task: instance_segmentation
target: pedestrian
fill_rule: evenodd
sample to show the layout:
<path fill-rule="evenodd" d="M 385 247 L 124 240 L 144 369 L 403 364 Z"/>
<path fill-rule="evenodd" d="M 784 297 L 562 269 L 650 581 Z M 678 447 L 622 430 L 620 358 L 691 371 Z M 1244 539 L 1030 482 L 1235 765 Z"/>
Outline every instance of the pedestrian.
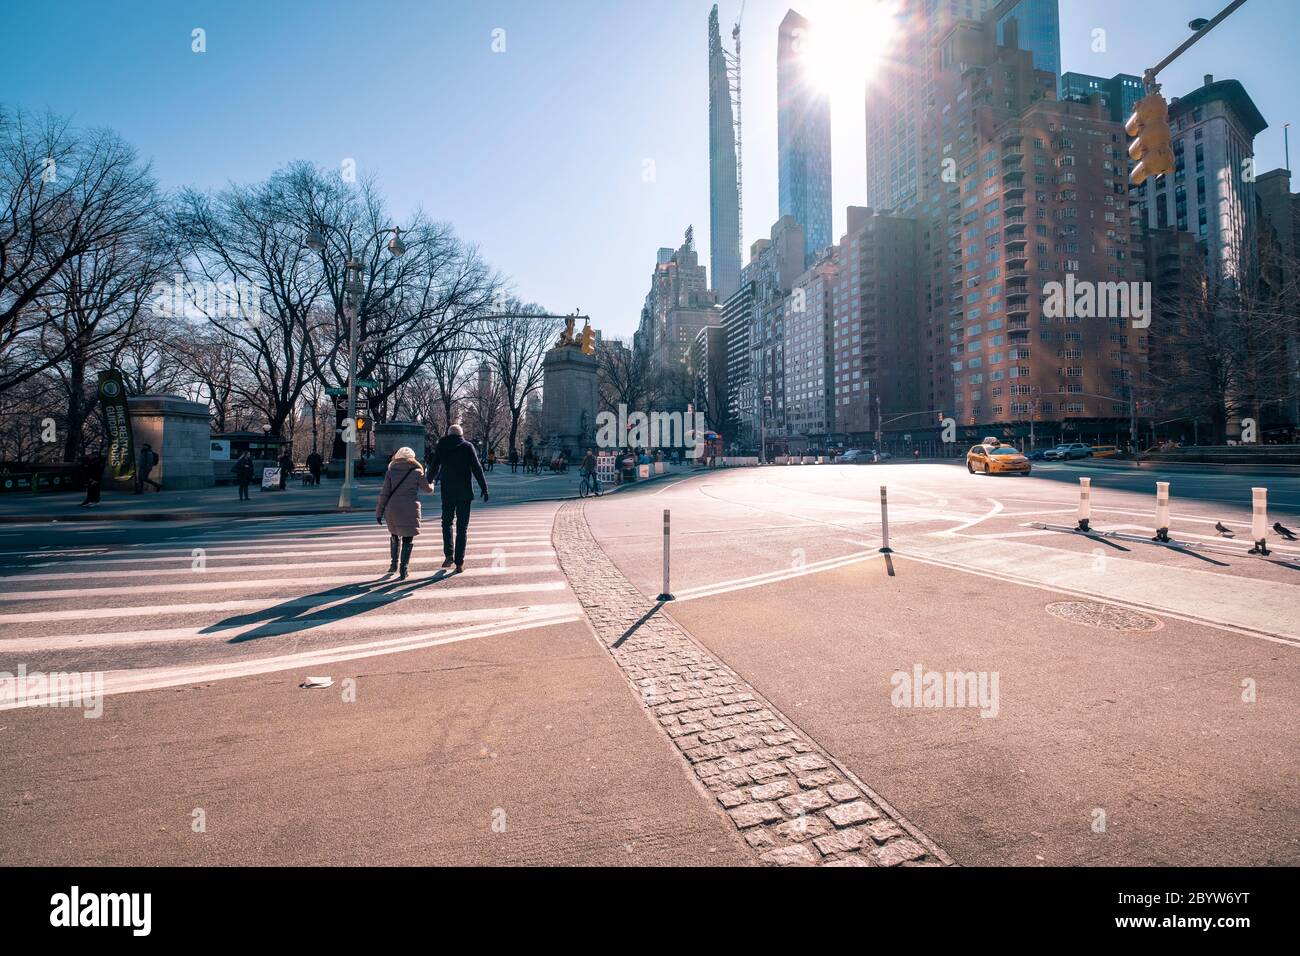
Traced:
<path fill-rule="evenodd" d="M 509 454 L 509 462 L 512 474 L 517 473 L 517 469 L 519 462 L 519 455 L 517 449 L 511 447 Z"/>
<path fill-rule="evenodd" d="M 86 456 L 83 461 L 83 474 L 86 486 L 86 497 L 80 506 L 85 507 L 92 507 L 100 504 L 101 496 L 102 475 L 105 464 L 104 456 L 97 451 Z"/>
<path fill-rule="evenodd" d="M 281 455 L 278 461 L 278 465 L 280 470 L 279 481 L 279 489 L 283 491 L 286 487 L 287 480 L 293 469 L 293 462 L 289 453 L 286 449 Z"/>
<path fill-rule="evenodd" d="M 457 574 L 463 570 L 467 533 L 473 496 L 472 479 L 478 482 L 484 503 L 489 500 L 487 483 L 473 445 L 464 439 L 462 426 L 451 425 L 446 436 L 439 440 L 435 449 L 430 474 L 431 480 L 441 481 L 443 549 L 444 556 L 443 569 L 454 565 Z M 453 543 L 452 526 L 453 518 L 455 522 L 455 535 Z"/>
<path fill-rule="evenodd" d="M 254 464 L 250 452 L 245 450 L 236 462 L 233 470 L 236 481 L 239 487 L 239 501 L 250 500 L 249 487 L 254 475 Z"/>
<path fill-rule="evenodd" d="M 138 456 L 135 486 L 134 494 L 142 494 L 145 483 L 153 486 L 157 492 L 162 492 L 161 484 L 150 479 L 149 475 L 159 462 L 159 457 L 149 443 L 144 443 Z"/>
<path fill-rule="evenodd" d="M 496 456 L 494 451 L 489 451 L 487 454 L 487 472 L 491 473 L 494 469 L 496 461 Z"/>
<path fill-rule="evenodd" d="M 401 580 L 407 578 L 414 537 L 420 533 L 422 510 L 418 497 L 419 492 L 432 493 L 434 489 L 427 479 L 425 471 L 418 462 L 413 449 L 403 446 L 395 452 L 390 462 L 378 500 L 376 513 L 377 523 L 386 523 L 390 534 L 390 564 L 387 574 L 398 573 Z M 400 565 L 399 560 L 399 538 L 400 542 Z"/>
<path fill-rule="evenodd" d="M 596 457 L 593 450 L 588 447 L 580 466 L 580 475 L 589 479 L 592 489 L 596 496 L 600 496 L 601 494 L 596 474 L 597 464 Z"/>
<path fill-rule="evenodd" d="M 311 484 L 315 486 L 320 484 L 320 479 L 324 464 L 322 456 L 315 450 L 307 457 L 306 464 L 311 477 Z"/>

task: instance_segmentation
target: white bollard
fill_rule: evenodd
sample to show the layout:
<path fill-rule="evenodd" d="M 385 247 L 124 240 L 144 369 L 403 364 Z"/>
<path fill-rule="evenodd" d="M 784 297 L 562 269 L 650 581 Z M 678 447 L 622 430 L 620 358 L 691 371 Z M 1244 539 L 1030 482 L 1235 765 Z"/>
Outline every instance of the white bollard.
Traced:
<path fill-rule="evenodd" d="M 882 547 L 878 548 L 881 553 L 893 553 L 889 543 L 889 531 L 887 505 L 887 490 L 886 486 L 880 486 L 881 519 L 882 531 Z"/>
<path fill-rule="evenodd" d="M 1153 540 L 1163 542 L 1169 542 L 1168 528 L 1169 520 L 1169 482 L 1157 482 L 1156 516 L 1155 520 L 1156 528 L 1156 534 Z"/>
<path fill-rule="evenodd" d="M 1080 496 L 1078 508 L 1078 525 L 1076 530 L 1083 532 L 1090 532 L 1090 477 L 1080 477 Z"/>
<path fill-rule="evenodd" d="M 1252 488 L 1252 537 L 1255 543 L 1249 553 L 1265 556 L 1270 554 L 1267 545 L 1267 488 Z"/>
<path fill-rule="evenodd" d="M 675 600 L 670 590 L 670 510 L 665 508 L 663 516 L 663 591 L 657 598 L 660 602 Z"/>

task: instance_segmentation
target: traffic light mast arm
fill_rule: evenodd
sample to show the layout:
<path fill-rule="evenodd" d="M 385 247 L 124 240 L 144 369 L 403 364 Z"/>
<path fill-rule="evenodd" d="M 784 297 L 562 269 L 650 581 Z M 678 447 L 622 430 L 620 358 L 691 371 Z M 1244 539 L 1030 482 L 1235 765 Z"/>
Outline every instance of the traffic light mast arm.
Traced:
<path fill-rule="evenodd" d="M 1144 74 L 1144 82 L 1148 92 L 1153 92 L 1156 87 L 1156 76 L 1179 56 L 1205 35 L 1229 15 L 1247 1 L 1245 0 L 1233 0 L 1222 11 L 1209 21 L 1155 66 L 1147 70 Z"/>

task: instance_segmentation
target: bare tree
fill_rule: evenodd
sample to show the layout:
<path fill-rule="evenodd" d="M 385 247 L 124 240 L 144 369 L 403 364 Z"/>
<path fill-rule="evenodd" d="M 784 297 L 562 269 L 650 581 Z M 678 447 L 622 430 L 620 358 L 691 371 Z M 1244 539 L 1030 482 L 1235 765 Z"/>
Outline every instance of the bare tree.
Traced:
<path fill-rule="evenodd" d="M 313 308 L 326 297 L 327 282 L 318 256 L 305 246 L 306 229 L 296 197 L 298 171 L 293 166 L 261 184 L 231 187 L 213 197 L 186 189 L 177 201 L 173 224 L 180 250 L 180 264 L 189 282 L 189 306 L 236 345 L 235 355 L 247 377 L 230 383 L 233 390 L 264 415 L 274 435 L 282 434 L 312 373 Z"/>
<path fill-rule="evenodd" d="M 503 303 L 503 317 L 484 322 L 480 337 L 480 348 L 501 388 L 509 417 L 507 452 L 517 450 L 519 429 L 528 397 L 541 387 L 543 375 L 543 357 L 555 338 L 558 327 L 554 319 L 547 317 L 544 309 L 534 304 L 525 305 L 512 298 Z"/>
<path fill-rule="evenodd" d="M 138 162 L 135 151 L 110 131 L 76 131 L 66 121 L 49 115 L 39 120 L 0 108 L 0 356 L 28 337 L 40 335 L 69 306 L 68 295 L 77 277 L 97 283 L 95 295 L 101 299 L 130 296 L 140 275 L 139 262 L 126 262 L 138 254 L 141 233 L 151 228 L 160 208 L 157 190 L 148 166 Z M 70 350 L 85 347 L 85 336 L 59 332 L 28 352 L 28 361 L 0 366 L 1 392 L 61 362 Z M 83 323 L 84 316 L 62 316 Z M 106 310 L 120 317 L 120 307 Z"/>

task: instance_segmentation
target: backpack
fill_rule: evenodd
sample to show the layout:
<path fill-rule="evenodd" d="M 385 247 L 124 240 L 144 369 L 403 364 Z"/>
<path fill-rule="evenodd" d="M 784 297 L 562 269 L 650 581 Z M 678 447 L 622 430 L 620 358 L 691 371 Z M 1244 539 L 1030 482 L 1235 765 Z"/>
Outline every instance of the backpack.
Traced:
<path fill-rule="evenodd" d="M 156 467 L 159 462 L 159 456 L 157 452 L 151 449 L 151 464 Z"/>

